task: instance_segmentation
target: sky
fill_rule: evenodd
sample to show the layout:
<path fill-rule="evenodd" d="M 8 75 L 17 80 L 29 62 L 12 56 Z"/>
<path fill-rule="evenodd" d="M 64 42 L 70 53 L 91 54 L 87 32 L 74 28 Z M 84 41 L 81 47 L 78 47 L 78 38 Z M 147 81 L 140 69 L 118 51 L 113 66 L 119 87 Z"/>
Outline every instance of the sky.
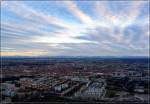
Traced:
<path fill-rule="evenodd" d="M 149 56 L 149 9 L 150 7 L 148 1 L 1 1 L 1 55 L 4 56 Z"/>

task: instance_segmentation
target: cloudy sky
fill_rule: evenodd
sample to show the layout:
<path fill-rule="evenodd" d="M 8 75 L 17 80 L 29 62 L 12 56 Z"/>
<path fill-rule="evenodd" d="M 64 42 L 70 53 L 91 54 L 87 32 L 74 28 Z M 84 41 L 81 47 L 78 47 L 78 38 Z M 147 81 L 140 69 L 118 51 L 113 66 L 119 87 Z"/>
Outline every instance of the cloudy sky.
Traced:
<path fill-rule="evenodd" d="M 4 56 L 148 56 L 149 44 L 149 5 L 148 1 L 85 1 L 28 1 L 2 1 L 1 6 L 1 55 Z"/>

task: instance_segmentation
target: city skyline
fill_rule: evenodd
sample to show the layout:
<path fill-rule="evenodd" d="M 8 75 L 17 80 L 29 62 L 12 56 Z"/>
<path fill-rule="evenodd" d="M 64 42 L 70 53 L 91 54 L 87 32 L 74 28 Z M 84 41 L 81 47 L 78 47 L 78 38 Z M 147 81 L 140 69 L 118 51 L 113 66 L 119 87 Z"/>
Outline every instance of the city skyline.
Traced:
<path fill-rule="evenodd" d="M 149 56 L 149 1 L 60 1 L 1 1 L 1 55 L 4 56 Z"/>

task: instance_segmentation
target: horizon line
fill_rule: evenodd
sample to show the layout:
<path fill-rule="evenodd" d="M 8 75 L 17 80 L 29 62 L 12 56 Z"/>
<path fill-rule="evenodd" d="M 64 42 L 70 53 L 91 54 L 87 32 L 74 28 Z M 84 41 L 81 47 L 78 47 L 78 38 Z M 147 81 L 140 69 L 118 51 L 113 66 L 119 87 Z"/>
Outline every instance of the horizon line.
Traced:
<path fill-rule="evenodd" d="M 148 57 L 146 58 L 150 57 L 150 56 L 5 56 L 1 56 L 1 58 L 68 58 L 66 57 L 70 58 L 73 57 L 71 58 L 76 58 L 89 57 L 89 58 L 92 57 L 105 58 L 121 58 L 132 57 L 136 58 L 137 57 L 137 58 L 142 57 Z"/>

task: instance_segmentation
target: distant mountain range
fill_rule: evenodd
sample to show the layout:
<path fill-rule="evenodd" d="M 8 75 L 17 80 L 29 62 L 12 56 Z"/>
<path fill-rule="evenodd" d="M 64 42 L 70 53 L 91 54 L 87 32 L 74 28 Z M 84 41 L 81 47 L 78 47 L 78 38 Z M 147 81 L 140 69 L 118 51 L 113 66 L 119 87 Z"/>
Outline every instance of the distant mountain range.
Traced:
<path fill-rule="evenodd" d="M 52 58 L 100 58 L 104 59 L 107 58 L 105 59 L 118 58 L 150 58 L 150 56 L 1 56 L 2 59 L 7 58 L 5 59 L 9 58 L 7 59 L 16 58 L 37 58 L 44 59 L 47 58 L 45 59 L 49 58 L 47 59 Z"/>

